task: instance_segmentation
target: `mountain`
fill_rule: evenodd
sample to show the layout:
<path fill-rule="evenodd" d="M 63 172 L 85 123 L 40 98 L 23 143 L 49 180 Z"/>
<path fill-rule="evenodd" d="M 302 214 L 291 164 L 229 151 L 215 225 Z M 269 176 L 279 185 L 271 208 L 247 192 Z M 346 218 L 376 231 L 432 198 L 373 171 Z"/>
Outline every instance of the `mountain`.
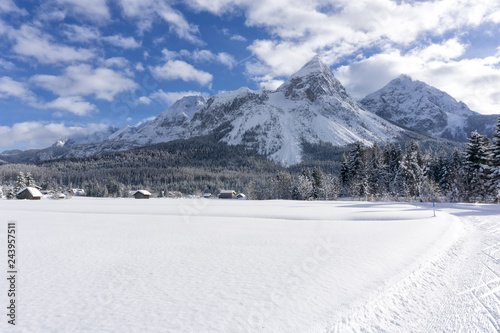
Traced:
<path fill-rule="evenodd" d="M 421 81 L 413 80 L 408 75 L 401 75 L 379 90 L 365 97 L 359 102 L 365 109 L 397 125 L 426 135 L 448 139 L 461 142 L 465 141 L 473 130 L 489 135 L 494 131 L 497 115 L 483 115 L 469 109 L 467 105 L 462 102 L 458 102 L 448 94 Z"/>
<path fill-rule="evenodd" d="M 339 146 L 359 141 L 369 144 L 378 141 L 390 141 L 403 136 L 404 130 L 377 116 L 360 108 L 356 101 L 349 96 L 345 89 L 319 57 L 314 57 L 277 89 L 253 91 L 245 87 L 234 91 L 221 93 L 208 99 L 201 97 L 186 97 L 178 101 L 156 118 L 140 128 L 125 128 L 114 133 L 100 144 L 71 153 L 75 157 L 89 152 L 109 151 L 111 147 L 132 148 L 156 143 L 207 135 L 215 135 L 223 142 L 233 145 L 242 145 L 254 149 L 271 159 L 285 165 L 298 164 L 302 158 L 302 142 L 314 143 L 329 142 Z"/>

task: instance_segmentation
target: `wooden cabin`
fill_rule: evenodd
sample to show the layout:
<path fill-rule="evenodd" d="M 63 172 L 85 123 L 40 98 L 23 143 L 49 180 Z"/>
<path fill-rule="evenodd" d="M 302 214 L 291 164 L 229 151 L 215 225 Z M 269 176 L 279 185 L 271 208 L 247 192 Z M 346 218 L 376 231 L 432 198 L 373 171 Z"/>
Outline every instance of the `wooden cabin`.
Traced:
<path fill-rule="evenodd" d="M 219 199 L 235 199 L 236 193 L 235 191 L 231 190 L 223 190 L 218 194 Z"/>
<path fill-rule="evenodd" d="M 16 194 L 16 198 L 19 199 L 36 200 L 40 200 L 42 197 L 42 193 L 37 188 L 33 187 L 25 187 Z"/>
<path fill-rule="evenodd" d="M 134 199 L 149 199 L 151 195 L 152 194 L 148 191 L 144 190 L 138 190 L 132 195 L 136 198 Z"/>

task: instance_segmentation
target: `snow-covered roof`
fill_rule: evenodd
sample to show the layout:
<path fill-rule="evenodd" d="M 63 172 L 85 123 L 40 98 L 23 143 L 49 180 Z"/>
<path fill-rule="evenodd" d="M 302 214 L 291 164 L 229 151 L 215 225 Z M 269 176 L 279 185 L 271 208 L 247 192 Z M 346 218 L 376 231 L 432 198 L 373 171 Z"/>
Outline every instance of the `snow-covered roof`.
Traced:
<path fill-rule="evenodd" d="M 136 191 L 135 191 L 133 195 L 137 194 L 138 193 L 142 193 L 140 194 L 151 196 L 151 193 L 149 191 L 145 190 L 138 190 Z"/>
<path fill-rule="evenodd" d="M 236 193 L 235 191 L 231 190 L 221 190 L 220 193 L 223 194 L 227 194 Z"/>
<path fill-rule="evenodd" d="M 16 194 L 17 195 L 18 195 L 22 192 L 26 190 L 28 190 L 32 196 L 33 197 L 40 197 L 44 196 L 42 194 L 37 188 L 33 187 L 25 187 Z"/>

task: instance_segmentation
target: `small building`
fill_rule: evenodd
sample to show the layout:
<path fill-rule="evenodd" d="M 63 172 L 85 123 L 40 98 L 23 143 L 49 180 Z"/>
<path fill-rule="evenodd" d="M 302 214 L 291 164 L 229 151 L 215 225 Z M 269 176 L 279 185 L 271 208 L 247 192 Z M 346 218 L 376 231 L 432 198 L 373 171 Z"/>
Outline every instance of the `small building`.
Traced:
<path fill-rule="evenodd" d="M 38 189 L 34 187 L 25 187 L 16 194 L 16 198 L 19 199 L 35 200 L 39 200 L 42 198 L 42 194 L 39 189 Z"/>
<path fill-rule="evenodd" d="M 242 193 L 238 193 L 236 196 L 236 199 L 245 200 L 247 199 L 246 195 Z"/>
<path fill-rule="evenodd" d="M 69 193 L 74 196 L 85 196 L 86 194 L 84 189 L 83 189 L 74 188 L 69 190 Z"/>
<path fill-rule="evenodd" d="M 207 199 L 212 197 L 212 194 L 210 193 L 204 193 L 203 196 L 203 198 L 207 198 Z"/>
<path fill-rule="evenodd" d="M 233 190 L 222 190 L 221 192 L 220 190 L 219 196 L 218 194 L 219 199 L 235 199 L 236 195 L 236 192 Z"/>
<path fill-rule="evenodd" d="M 149 191 L 145 190 L 139 190 L 135 192 L 134 191 L 133 195 L 135 198 L 136 199 L 149 199 L 151 195 L 151 193 Z"/>

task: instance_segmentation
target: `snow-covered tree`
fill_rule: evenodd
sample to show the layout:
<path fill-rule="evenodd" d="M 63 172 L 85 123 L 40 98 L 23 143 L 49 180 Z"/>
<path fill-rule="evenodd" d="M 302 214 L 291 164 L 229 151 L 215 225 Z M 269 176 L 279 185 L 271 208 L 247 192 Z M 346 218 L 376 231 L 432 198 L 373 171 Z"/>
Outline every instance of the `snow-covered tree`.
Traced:
<path fill-rule="evenodd" d="M 309 171 L 305 168 L 299 176 L 298 176 L 296 188 L 295 193 L 296 199 L 303 200 L 308 200 L 313 197 L 313 183 L 312 178 Z"/>
<path fill-rule="evenodd" d="M 427 179 L 427 173 L 428 169 L 427 162 L 425 157 L 422 153 L 419 146 L 416 142 L 412 140 L 409 147 L 404 155 L 402 160 L 400 164 L 405 176 L 406 192 L 405 194 L 415 198 L 421 198 L 423 194 L 423 188 L 424 184 Z"/>
<path fill-rule="evenodd" d="M 14 189 L 14 191 L 16 194 L 21 190 L 27 186 L 26 181 L 26 179 L 24 173 L 21 171 L 20 171 L 17 177 L 16 183 Z"/>
<path fill-rule="evenodd" d="M 31 172 L 27 172 L 26 176 L 25 177 L 25 185 L 28 187 L 32 187 L 36 186 L 36 183 L 33 176 L 32 176 Z"/>
<path fill-rule="evenodd" d="M 496 126 L 491 143 L 491 148 L 489 154 L 489 164 L 491 173 L 489 174 L 490 180 L 488 191 L 494 197 L 496 202 L 500 202 L 500 117 L 499 115 Z"/>
<path fill-rule="evenodd" d="M 484 199 L 487 194 L 489 168 L 488 161 L 488 148 L 487 139 L 476 131 L 474 131 L 468 139 L 468 143 L 464 153 L 464 166 L 467 176 L 464 180 L 466 182 L 467 196 L 468 200 L 476 200 L 480 197 Z"/>

